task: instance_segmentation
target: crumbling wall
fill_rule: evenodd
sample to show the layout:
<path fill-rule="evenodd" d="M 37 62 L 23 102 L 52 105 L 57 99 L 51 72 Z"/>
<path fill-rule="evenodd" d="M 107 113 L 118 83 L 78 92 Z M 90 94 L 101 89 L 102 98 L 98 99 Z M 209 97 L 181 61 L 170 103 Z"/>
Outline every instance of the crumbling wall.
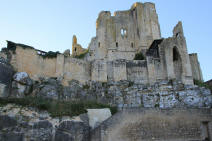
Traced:
<path fill-rule="evenodd" d="M 132 61 L 127 61 L 126 68 L 127 66 L 127 80 L 129 80 L 133 82 L 139 82 L 143 84 L 147 84 L 148 82 L 148 77 L 147 64 L 146 60 L 136 60 Z"/>
<path fill-rule="evenodd" d="M 196 53 L 192 53 L 194 54 L 189 54 L 189 57 L 191 65 L 193 79 L 194 79 L 198 80 L 203 81 L 202 70 L 201 72 L 200 64 L 198 60 L 198 57 Z"/>
<path fill-rule="evenodd" d="M 82 47 L 81 45 L 77 43 L 77 38 L 74 34 L 72 44 L 72 56 L 77 56 L 86 52 L 87 50 L 83 48 Z"/>
<path fill-rule="evenodd" d="M 24 49 L 24 48 L 17 46 L 16 49 L 15 54 L 11 55 L 13 56 L 13 60 L 12 58 L 11 63 L 15 67 L 18 72 L 27 72 L 30 76 L 32 78 L 36 79 L 40 76 L 55 77 L 56 71 L 56 58 L 45 58 L 39 55 L 37 51 L 33 49 L 27 48 Z"/>
<path fill-rule="evenodd" d="M 81 83 L 85 83 L 86 81 L 90 80 L 90 63 L 79 59 L 77 59 L 70 57 L 65 56 L 62 54 L 58 54 L 54 57 L 50 57 L 42 55 L 43 52 L 41 51 L 36 50 L 32 48 L 25 48 L 18 46 L 16 46 L 16 50 L 13 52 L 11 52 L 11 58 L 10 62 L 17 72 L 27 72 L 31 78 L 36 80 L 40 77 L 59 77 L 63 79 L 65 85 L 69 83 L 67 82 L 73 79 L 80 81 Z"/>
<path fill-rule="evenodd" d="M 173 37 L 168 38 L 163 40 L 161 44 L 159 44 L 160 56 L 162 56 L 161 60 L 166 70 L 168 80 L 175 79 L 181 81 L 185 84 L 193 84 L 193 82 L 191 66 L 187 49 L 186 41 L 183 32 L 182 24 L 180 21 L 176 26 L 173 31 Z"/>
<path fill-rule="evenodd" d="M 110 11 L 102 11 L 99 16 L 96 22 L 97 27 L 96 28 L 96 43 L 92 43 L 93 47 L 89 47 L 93 49 L 93 54 L 91 57 L 95 56 L 94 58 L 98 59 L 102 59 L 106 58 L 110 60 L 121 59 L 133 60 L 135 54 L 138 50 L 142 50 L 148 49 L 153 40 L 161 38 L 159 25 L 158 21 L 158 17 L 155 9 L 155 5 L 152 3 L 135 3 L 130 10 L 124 11 L 116 11 L 112 17 Z M 94 42 L 94 40 L 91 41 Z"/>

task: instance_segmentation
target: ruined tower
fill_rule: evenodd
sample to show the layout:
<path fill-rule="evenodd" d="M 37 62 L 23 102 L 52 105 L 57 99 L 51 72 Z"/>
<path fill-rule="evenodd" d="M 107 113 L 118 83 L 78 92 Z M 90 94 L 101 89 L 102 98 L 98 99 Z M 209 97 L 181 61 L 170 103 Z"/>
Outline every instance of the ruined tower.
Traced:
<path fill-rule="evenodd" d="M 79 55 L 85 52 L 86 50 L 87 49 L 83 49 L 81 45 L 77 43 L 77 39 L 76 35 L 74 35 L 72 41 L 72 56 L 74 57 Z"/>
<path fill-rule="evenodd" d="M 155 39 L 160 39 L 161 37 L 160 28 L 156 11 L 154 3 L 135 3 L 130 10 L 122 11 L 116 11 L 112 17 L 111 13 L 107 11 L 103 11 L 100 13 L 96 22 L 96 37 L 92 39 L 92 41 L 89 48 L 92 53 L 92 57 L 96 59 L 105 59 L 109 60 L 122 59 L 132 60 L 137 52 L 141 51 L 145 53 Z"/>

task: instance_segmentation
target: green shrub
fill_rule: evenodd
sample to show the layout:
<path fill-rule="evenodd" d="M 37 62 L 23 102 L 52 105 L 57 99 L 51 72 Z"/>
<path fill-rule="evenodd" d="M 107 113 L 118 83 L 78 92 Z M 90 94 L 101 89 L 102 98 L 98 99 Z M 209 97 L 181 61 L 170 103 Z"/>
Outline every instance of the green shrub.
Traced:
<path fill-rule="evenodd" d="M 140 53 L 135 54 L 134 60 L 145 60 L 145 56 L 140 52 Z"/>
<path fill-rule="evenodd" d="M 128 87 L 130 87 L 134 85 L 134 82 L 130 81 L 128 85 Z"/>
<path fill-rule="evenodd" d="M 83 85 L 83 89 L 89 89 L 91 87 L 87 84 L 85 85 Z"/>
<path fill-rule="evenodd" d="M 45 110 L 49 112 L 52 117 L 71 116 L 76 116 L 81 114 L 86 113 L 86 109 L 95 108 L 108 108 L 110 109 L 112 114 L 115 114 L 117 111 L 117 109 L 118 108 L 107 105 L 98 103 L 94 101 L 63 101 L 46 99 L 33 97 L 27 97 L 23 98 L 11 98 L 3 99 L 5 98 L 0 98 L 0 106 L 3 106 L 9 103 L 19 105 L 25 107 L 32 107 L 36 108 L 40 110 Z"/>
<path fill-rule="evenodd" d="M 194 79 L 194 84 L 200 87 L 204 87 L 210 89 L 212 93 L 212 87 L 208 85 L 202 81 Z"/>

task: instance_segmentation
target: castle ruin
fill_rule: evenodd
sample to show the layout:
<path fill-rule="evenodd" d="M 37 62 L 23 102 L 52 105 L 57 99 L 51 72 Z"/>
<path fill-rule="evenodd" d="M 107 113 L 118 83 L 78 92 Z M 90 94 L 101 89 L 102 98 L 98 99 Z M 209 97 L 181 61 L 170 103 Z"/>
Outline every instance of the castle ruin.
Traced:
<path fill-rule="evenodd" d="M 116 11 L 113 16 L 107 11 L 100 12 L 96 22 L 96 37 L 93 37 L 87 50 L 82 48 L 80 44 L 78 44 L 76 36 L 73 37 L 72 51 L 72 55 L 50 52 L 44 52 L 22 44 L 18 44 L 8 41 L 8 47 L 0 52 L 0 56 L 7 59 L 17 72 L 22 72 L 23 71 L 28 73 L 30 77 L 36 80 L 40 77 L 57 77 L 61 79 L 66 86 L 69 81 L 74 79 L 84 83 L 91 80 L 101 82 L 127 80 L 143 84 L 153 84 L 156 82 L 163 80 L 176 80 L 181 81 L 185 84 L 193 84 L 193 79 L 203 80 L 201 71 L 197 56 L 196 54 L 188 54 L 186 42 L 183 31 L 182 23 L 180 22 L 173 28 L 173 36 L 168 38 L 163 38 L 162 39 L 158 19 L 154 3 L 135 3 L 129 10 L 123 11 Z M 142 55 L 143 59 L 136 59 L 135 55 Z"/>

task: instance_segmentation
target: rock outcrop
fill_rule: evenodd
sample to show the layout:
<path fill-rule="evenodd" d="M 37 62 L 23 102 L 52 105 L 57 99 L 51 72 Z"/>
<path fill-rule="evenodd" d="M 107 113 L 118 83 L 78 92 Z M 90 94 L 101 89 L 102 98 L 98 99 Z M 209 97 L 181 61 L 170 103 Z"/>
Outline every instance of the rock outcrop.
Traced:
<path fill-rule="evenodd" d="M 157 107 L 165 109 L 168 108 L 184 107 L 197 108 L 205 107 L 208 108 L 212 107 L 212 95 L 210 90 L 204 87 L 200 87 L 193 85 L 185 85 L 179 81 L 164 81 L 158 82 L 152 85 L 145 85 L 129 81 L 117 81 L 119 82 L 110 81 L 106 83 L 98 82 L 94 81 L 90 81 L 84 85 L 75 80 L 70 81 L 68 86 L 63 86 L 61 81 L 56 78 L 43 78 L 39 81 L 35 81 L 31 80 L 27 74 L 23 72 L 15 73 L 12 88 L 12 93 L 11 97 L 22 98 L 27 95 L 49 99 L 59 100 L 74 101 L 96 101 L 100 103 L 107 104 L 121 108 L 138 107 L 143 107 L 150 108 Z"/>
<path fill-rule="evenodd" d="M 26 72 L 17 72 L 13 77 L 12 88 L 12 92 L 11 97 L 23 98 L 24 96 L 29 95 L 32 91 L 33 87 L 32 89 L 33 85 L 33 80 L 31 79 L 30 78 Z"/>
<path fill-rule="evenodd" d="M 27 140 L 34 141 L 89 141 L 90 139 L 90 129 L 88 121 L 84 120 L 85 115 L 80 115 L 77 117 L 70 117 L 52 118 L 47 112 L 43 111 L 38 111 L 37 109 L 31 108 L 23 107 L 16 105 L 9 104 L 3 107 L 0 107 L 0 140 L 3 141 L 29 141 Z"/>

